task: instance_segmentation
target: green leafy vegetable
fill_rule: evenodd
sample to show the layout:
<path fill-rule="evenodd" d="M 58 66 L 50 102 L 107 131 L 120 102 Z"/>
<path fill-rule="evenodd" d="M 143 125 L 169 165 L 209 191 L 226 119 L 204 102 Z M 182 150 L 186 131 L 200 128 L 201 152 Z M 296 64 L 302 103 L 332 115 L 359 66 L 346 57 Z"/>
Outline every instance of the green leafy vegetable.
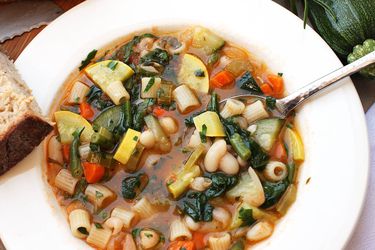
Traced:
<path fill-rule="evenodd" d="M 134 199 L 145 187 L 148 183 L 148 178 L 146 174 L 141 173 L 135 176 L 130 176 L 125 178 L 122 182 L 122 195 L 124 199 Z"/>
<path fill-rule="evenodd" d="M 115 105 L 108 99 L 104 98 L 105 95 L 104 94 L 102 90 L 94 85 L 92 86 L 91 86 L 89 91 L 86 96 L 87 98 L 87 102 L 93 106 L 95 108 L 101 111 L 109 107 Z"/>
<path fill-rule="evenodd" d="M 94 224 L 97 229 L 103 229 L 103 226 L 99 223 L 95 222 Z"/>
<path fill-rule="evenodd" d="M 144 117 L 147 115 L 149 107 L 154 105 L 156 101 L 155 99 L 145 99 L 142 103 L 133 106 L 133 113 L 132 111 L 133 117 L 133 128 L 138 131 L 142 131 L 141 130 L 144 124 Z"/>
<path fill-rule="evenodd" d="M 153 85 L 154 85 L 155 81 L 155 77 L 151 77 L 146 86 L 144 90 L 144 92 L 148 92 Z"/>
<path fill-rule="evenodd" d="M 212 221 L 213 214 L 212 216 L 212 213 L 214 208 L 210 203 L 209 205 L 208 199 L 204 193 L 196 192 L 195 192 L 188 194 L 187 198 L 191 199 L 191 202 L 185 200 L 183 203 L 184 207 L 183 209 L 184 213 L 191 217 L 195 222 L 202 221 L 207 221 L 205 222 Z"/>
<path fill-rule="evenodd" d="M 205 189 L 204 193 L 208 199 L 210 199 L 221 196 L 225 192 L 230 189 L 237 184 L 238 180 L 237 176 L 230 176 L 220 172 L 216 173 L 214 173 L 207 177 L 211 179 L 212 183 L 210 187 L 206 190 Z"/>
<path fill-rule="evenodd" d="M 133 53 L 134 46 L 135 46 L 144 38 L 155 38 L 157 37 L 152 34 L 148 33 L 146 33 L 139 36 L 134 36 L 132 40 L 123 46 L 118 52 L 117 57 L 122 57 L 122 60 L 126 63 L 128 63 L 130 60 L 131 56 L 134 52 Z"/>
<path fill-rule="evenodd" d="M 213 92 L 211 95 L 210 101 L 207 106 L 207 111 L 211 111 L 215 112 L 219 114 L 219 107 L 218 96 L 216 92 Z"/>
<path fill-rule="evenodd" d="M 276 99 L 274 97 L 268 96 L 266 98 L 266 105 L 269 110 L 274 110 L 276 107 Z"/>
<path fill-rule="evenodd" d="M 115 69 L 118 63 L 117 61 L 113 61 L 113 60 L 109 62 L 107 66 L 109 68 L 112 70 L 116 70 Z"/>
<path fill-rule="evenodd" d="M 207 131 L 207 127 L 204 123 L 202 126 L 201 132 L 199 132 L 200 138 L 202 143 L 205 143 L 207 140 L 206 135 Z"/>
<path fill-rule="evenodd" d="M 97 53 L 97 50 L 95 49 L 91 51 L 83 61 L 81 61 L 81 64 L 79 68 L 80 71 L 86 67 L 87 65 L 91 63 L 92 59 L 94 59 Z"/>
<path fill-rule="evenodd" d="M 264 208 L 268 208 L 276 204 L 283 194 L 287 188 L 289 184 L 289 182 L 285 180 L 274 183 L 266 181 L 262 183 L 262 184 L 264 191 L 265 197 L 265 201 L 262 205 L 261 207 Z"/>
<path fill-rule="evenodd" d="M 208 61 L 207 63 L 211 66 L 213 66 L 218 60 L 220 56 L 218 51 L 215 52 L 208 57 Z"/>
<path fill-rule="evenodd" d="M 243 207 L 241 207 L 239 211 L 239 217 L 242 221 L 241 227 L 250 226 L 256 221 L 253 217 L 253 214 L 252 209 L 246 209 Z"/>
<path fill-rule="evenodd" d="M 196 71 L 195 69 L 194 75 L 197 77 L 204 77 L 205 75 L 204 71 L 201 69 L 197 69 Z"/>
<path fill-rule="evenodd" d="M 252 93 L 253 94 L 263 95 L 263 93 L 252 75 L 249 71 L 247 71 L 236 81 L 236 85 L 239 86 L 240 86 L 240 88 L 248 91 Z"/>
<path fill-rule="evenodd" d="M 78 227 L 77 230 L 81 233 L 85 235 L 89 235 L 89 233 L 85 227 Z"/>
<path fill-rule="evenodd" d="M 169 55 L 167 51 L 159 48 L 157 48 L 149 52 L 140 59 L 140 63 L 148 63 L 155 62 L 161 65 L 165 65 L 164 66 L 168 64 L 170 59 Z"/>

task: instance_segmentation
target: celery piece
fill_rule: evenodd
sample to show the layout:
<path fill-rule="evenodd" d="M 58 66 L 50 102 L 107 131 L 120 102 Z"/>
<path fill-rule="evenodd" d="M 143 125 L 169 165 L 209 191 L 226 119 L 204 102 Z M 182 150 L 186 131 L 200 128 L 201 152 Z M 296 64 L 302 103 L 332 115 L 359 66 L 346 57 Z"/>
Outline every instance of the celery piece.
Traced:
<path fill-rule="evenodd" d="M 147 126 L 152 132 L 155 138 L 156 142 L 156 143 L 161 151 L 166 152 L 170 151 L 171 147 L 171 143 L 169 139 L 163 130 L 158 120 L 152 115 L 147 115 L 144 119 L 145 122 Z"/>

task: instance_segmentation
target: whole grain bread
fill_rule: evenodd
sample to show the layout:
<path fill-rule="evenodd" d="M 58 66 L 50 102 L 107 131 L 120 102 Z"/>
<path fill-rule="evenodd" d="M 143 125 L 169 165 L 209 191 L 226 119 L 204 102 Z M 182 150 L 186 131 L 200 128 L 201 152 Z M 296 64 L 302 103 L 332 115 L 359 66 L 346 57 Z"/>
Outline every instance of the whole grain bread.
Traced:
<path fill-rule="evenodd" d="M 15 165 L 25 157 L 52 131 L 53 127 L 45 118 L 40 115 L 40 110 L 30 90 L 22 79 L 11 61 L 4 54 L 0 53 L 0 176 Z"/>

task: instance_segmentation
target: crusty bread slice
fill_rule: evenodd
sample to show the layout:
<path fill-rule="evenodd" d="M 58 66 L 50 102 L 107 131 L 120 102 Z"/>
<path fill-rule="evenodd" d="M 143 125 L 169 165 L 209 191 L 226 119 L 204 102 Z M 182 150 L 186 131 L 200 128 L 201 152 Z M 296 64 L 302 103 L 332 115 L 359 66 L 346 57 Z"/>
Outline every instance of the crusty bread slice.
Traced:
<path fill-rule="evenodd" d="M 33 97 L 30 90 L 23 81 L 12 63 L 4 54 L 0 53 L 0 176 L 19 162 L 35 148 L 53 129 L 52 125 L 44 118 L 40 114 L 40 109 Z"/>

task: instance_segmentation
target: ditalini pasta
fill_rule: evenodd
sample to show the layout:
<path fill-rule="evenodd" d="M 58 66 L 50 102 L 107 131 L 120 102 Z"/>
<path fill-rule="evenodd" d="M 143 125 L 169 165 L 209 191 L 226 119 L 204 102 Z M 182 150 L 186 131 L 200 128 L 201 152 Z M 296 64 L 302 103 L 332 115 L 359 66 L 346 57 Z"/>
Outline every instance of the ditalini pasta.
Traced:
<path fill-rule="evenodd" d="M 113 47 L 91 52 L 87 59 L 83 60 L 79 72 L 70 77 L 51 117 L 56 126 L 47 146 L 47 180 L 62 207 L 68 213 L 72 235 L 84 239 L 94 248 L 106 250 L 120 249 L 133 250 L 141 249 L 198 250 L 227 250 L 234 246 L 243 245 L 243 249 L 249 249 L 263 239 L 268 239 L 279 219 L 287 213 L 297 196 L 298 171 L 304 159 L 304 147 L 292 115 L 283 119 L 273 116 L 274 98 L 282 98 L 284 86 L 282 74 L 274 74 L 261 62 L 251 56 L 244 48 L 224 39 L 206 28 L 194 26 L 175 30 L 151 29 L 125 38 Z M 266 98 L 244 97 L 247 93 L 262 95 Z"/>
<path fill-rule="evenodd" d="M 86 210 L 80 209 L 76 209 L 72 211 L 71 211 L 69 215 L 69 220 L 70 226 L 72 233 L 75 237 L 82 238 L 86 238 L 91 228 L 90 215 Z"/>
<path fill-rule="evenodd" d="M 57 175 L 55 179 L 55 186 L 69 194 L 74 194 L 75 188 L 79 180 L 73 177 L 70 171 L 66 169 L 61 169 L 59 173 Z"/>

